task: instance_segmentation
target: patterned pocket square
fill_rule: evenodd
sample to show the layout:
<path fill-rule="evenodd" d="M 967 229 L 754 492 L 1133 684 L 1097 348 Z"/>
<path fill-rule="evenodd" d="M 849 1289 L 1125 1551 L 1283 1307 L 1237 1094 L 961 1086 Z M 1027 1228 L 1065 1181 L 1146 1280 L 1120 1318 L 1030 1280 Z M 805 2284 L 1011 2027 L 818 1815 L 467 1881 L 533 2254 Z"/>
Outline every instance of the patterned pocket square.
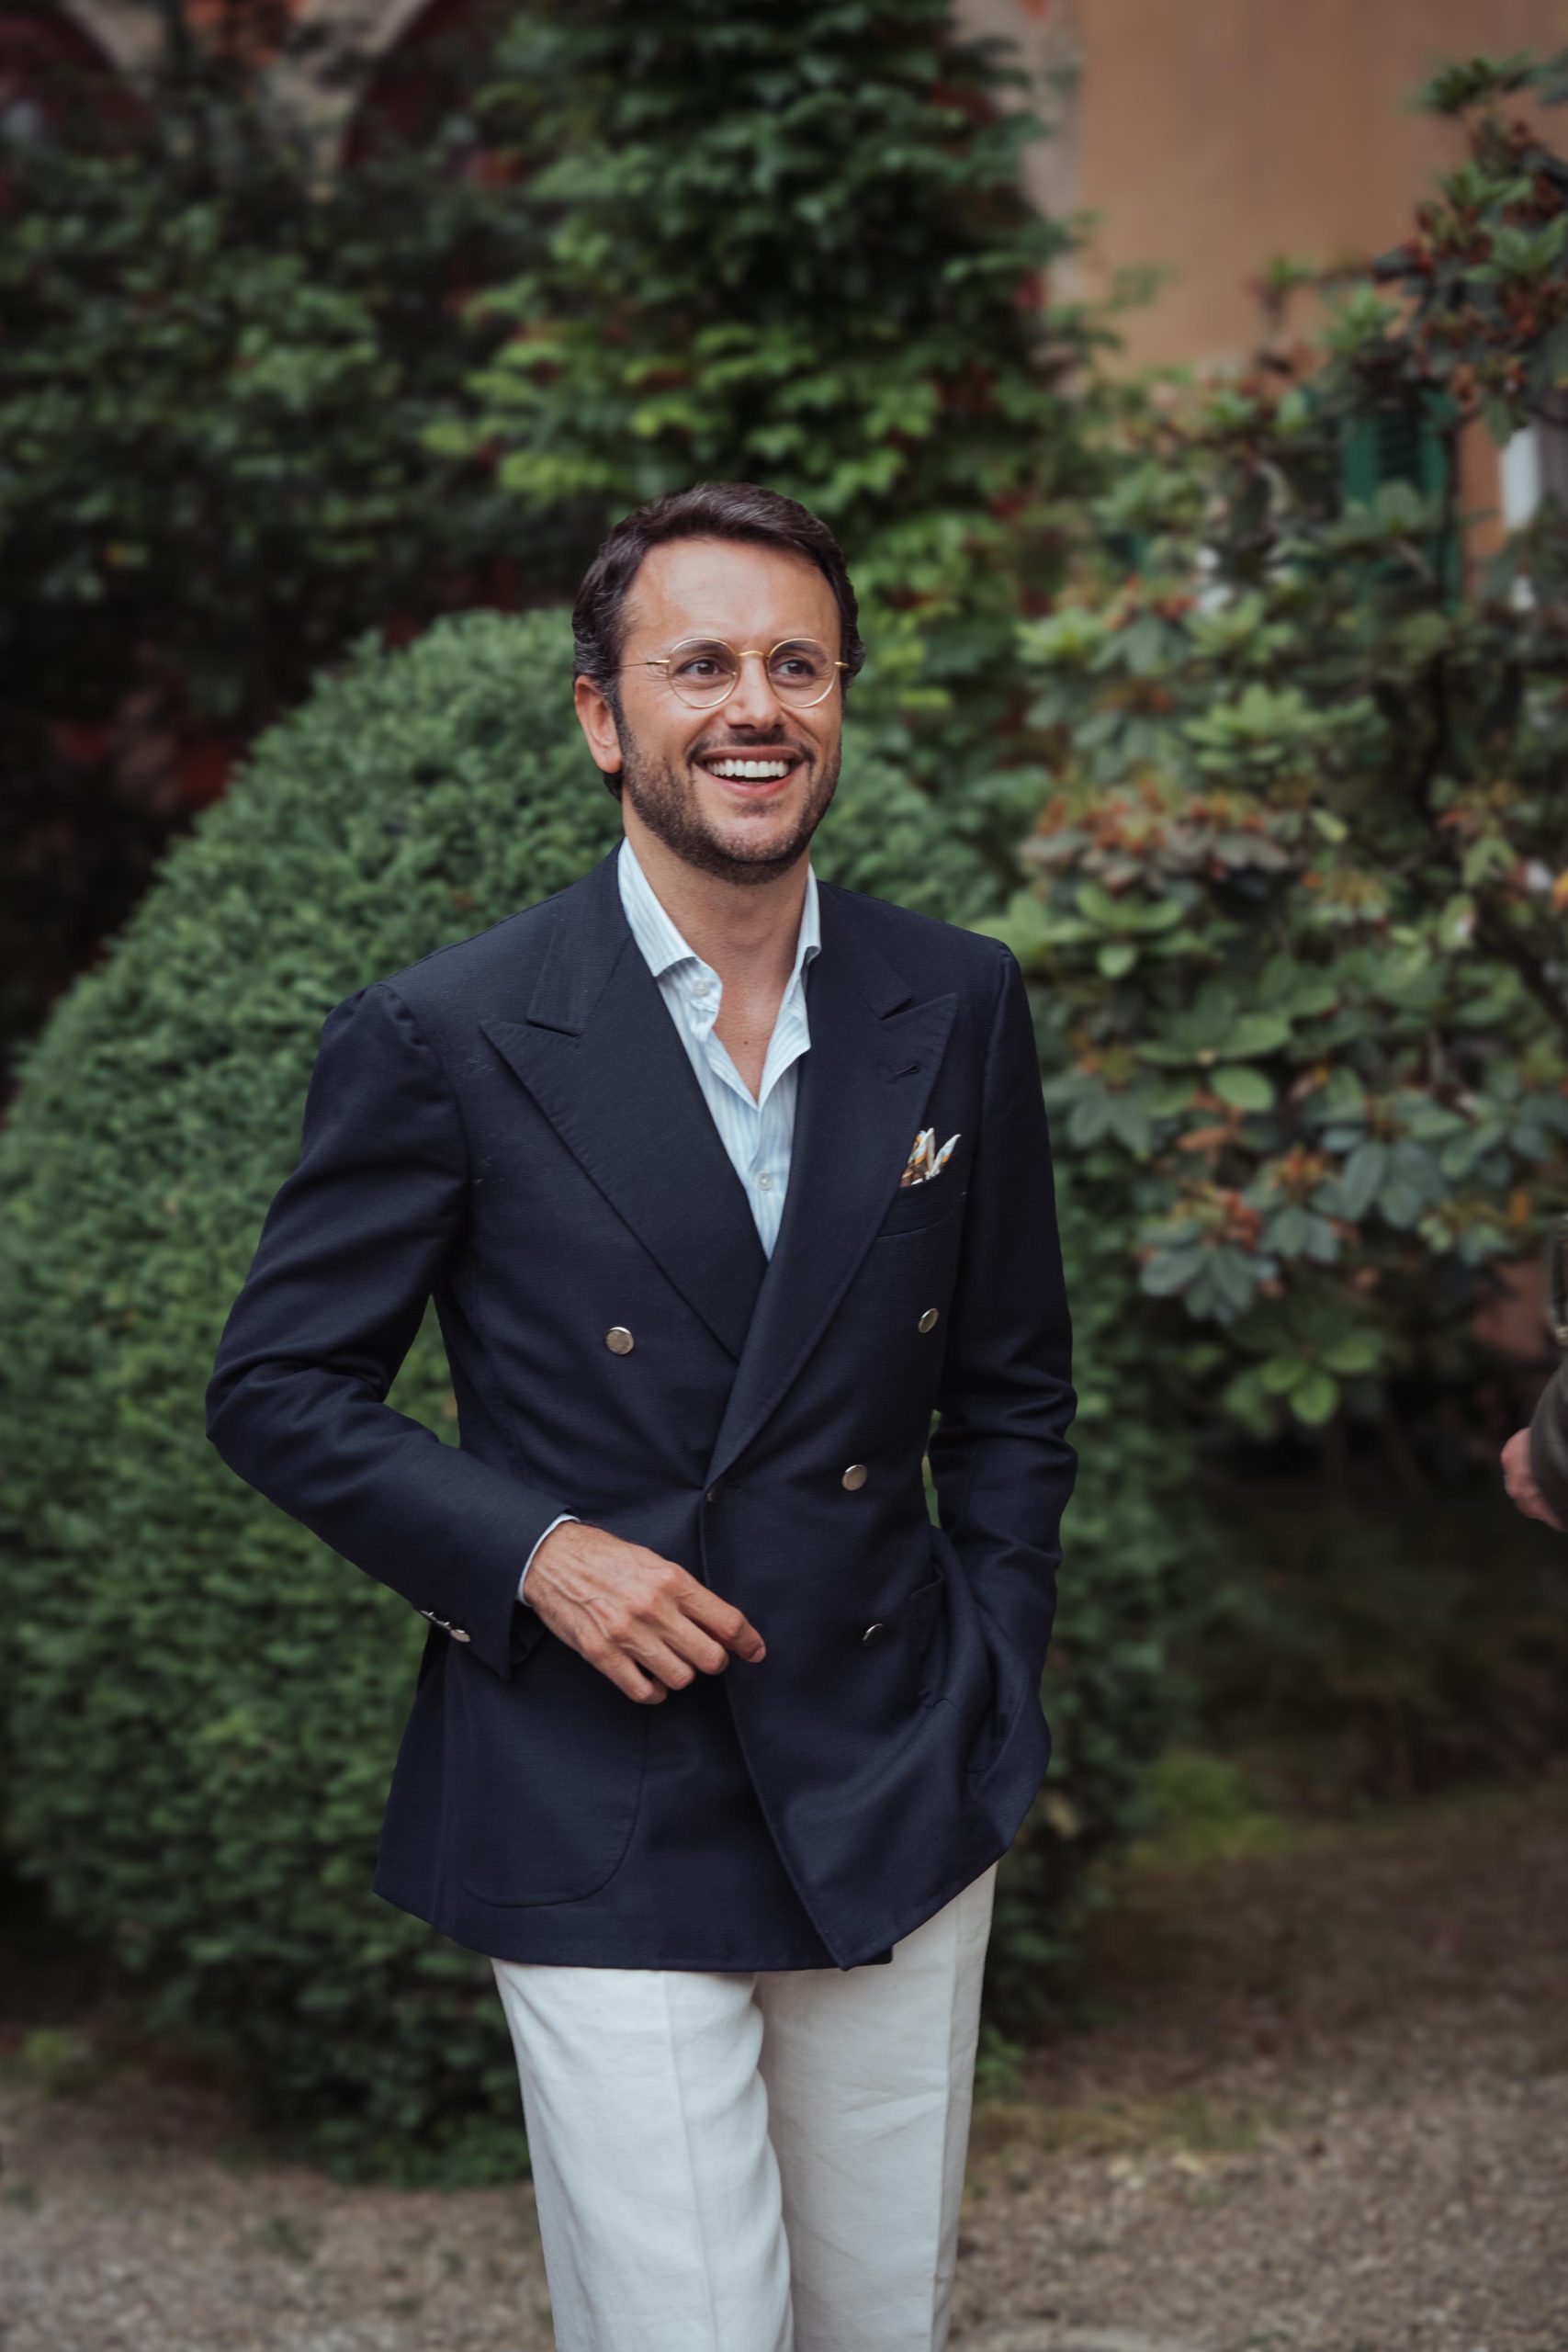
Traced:
<path fill-rule="evenodd" d="M 938 1152 L 935 1148 L 933 1129 L 927 1128 L 919 1134 L 899 1180 L 900 1188 L 932 1181 L 941 1174 L 959 1137 L 957 1133 L 948 1138 Z"/>

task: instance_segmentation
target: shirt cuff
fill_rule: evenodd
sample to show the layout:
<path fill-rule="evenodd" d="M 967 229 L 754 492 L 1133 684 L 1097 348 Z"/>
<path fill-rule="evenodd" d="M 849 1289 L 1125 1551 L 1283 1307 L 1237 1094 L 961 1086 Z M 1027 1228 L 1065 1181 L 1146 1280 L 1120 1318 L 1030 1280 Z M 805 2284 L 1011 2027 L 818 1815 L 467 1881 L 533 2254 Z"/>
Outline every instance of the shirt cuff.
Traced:
<path fill-rule="evenodd" d="M 579 1523 L 579 1514 L 562 1513 L 550 1522 L 543 1531 L 531 1548 L 519 1577 L 516 1597 L 519 1601 L 525 1600 L 524 1586 L 527 1571 L 539 1546 L 554 1528 L 568 1521 Z"/>

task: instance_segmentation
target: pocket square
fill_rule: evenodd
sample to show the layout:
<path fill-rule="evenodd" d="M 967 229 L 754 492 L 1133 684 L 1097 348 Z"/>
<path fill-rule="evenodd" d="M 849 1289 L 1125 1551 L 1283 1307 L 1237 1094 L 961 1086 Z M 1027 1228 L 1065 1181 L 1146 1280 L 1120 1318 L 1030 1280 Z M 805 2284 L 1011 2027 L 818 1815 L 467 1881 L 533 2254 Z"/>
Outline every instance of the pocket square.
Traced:
<path fill-rule="evenodd" d="M 939 1151 L 935 1149 L 934 1129 L 927 1128 L 919 1134 L 899 1180 L 900 1188 L 932 1181 L 941 1174 L 959 1137 L 956 1133 L 948 1138 Z"/>

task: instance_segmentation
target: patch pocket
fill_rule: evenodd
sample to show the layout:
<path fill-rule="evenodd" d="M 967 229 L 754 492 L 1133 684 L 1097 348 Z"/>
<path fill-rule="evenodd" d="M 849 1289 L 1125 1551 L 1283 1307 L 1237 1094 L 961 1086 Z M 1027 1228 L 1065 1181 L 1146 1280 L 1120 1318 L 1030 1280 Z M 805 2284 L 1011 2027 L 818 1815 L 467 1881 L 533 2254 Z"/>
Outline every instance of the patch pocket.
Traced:
<path fill-rule="evenodd" d="M 456 1874 L 468 1894 L 490 1906 L 511 1907 L 578 1902 L 604 1885 L 626 1856 L 638 1814 L 649 1741 L 651 1708 L 630 1698 L 563 1640 L 540 1641 L 524 1674 L 504 1685 L 477 1668 L 459 1674 L 454 1697 L 460 1706 L 452 1792 L 456 1819 Z"/>

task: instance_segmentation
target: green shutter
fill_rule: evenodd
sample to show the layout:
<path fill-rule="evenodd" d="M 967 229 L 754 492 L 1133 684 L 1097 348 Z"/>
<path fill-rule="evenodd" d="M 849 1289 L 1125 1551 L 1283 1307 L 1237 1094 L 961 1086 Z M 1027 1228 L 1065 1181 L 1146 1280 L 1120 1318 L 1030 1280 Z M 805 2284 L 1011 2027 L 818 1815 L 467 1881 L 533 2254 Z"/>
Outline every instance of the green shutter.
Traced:
<path fill-rule="evenodd" d="M 1346 433 L 1341 450 L 1341 488 L 1346 503 L 1371 503 L 1383 483 L 1404 480 L 1429 497 L 1442 494 L 1446 480 L 1445 439 L 1458 413 L 1450 395 L 1427 391 L 1416 403 L 1387 409 L 1355 422 Z M 1432 537 L 1427 554 L 1443 585 L 1446 602 L 1456 600 L 1461 590 L 1461 552 L 1458 530 L 1450 529 Z"/>

